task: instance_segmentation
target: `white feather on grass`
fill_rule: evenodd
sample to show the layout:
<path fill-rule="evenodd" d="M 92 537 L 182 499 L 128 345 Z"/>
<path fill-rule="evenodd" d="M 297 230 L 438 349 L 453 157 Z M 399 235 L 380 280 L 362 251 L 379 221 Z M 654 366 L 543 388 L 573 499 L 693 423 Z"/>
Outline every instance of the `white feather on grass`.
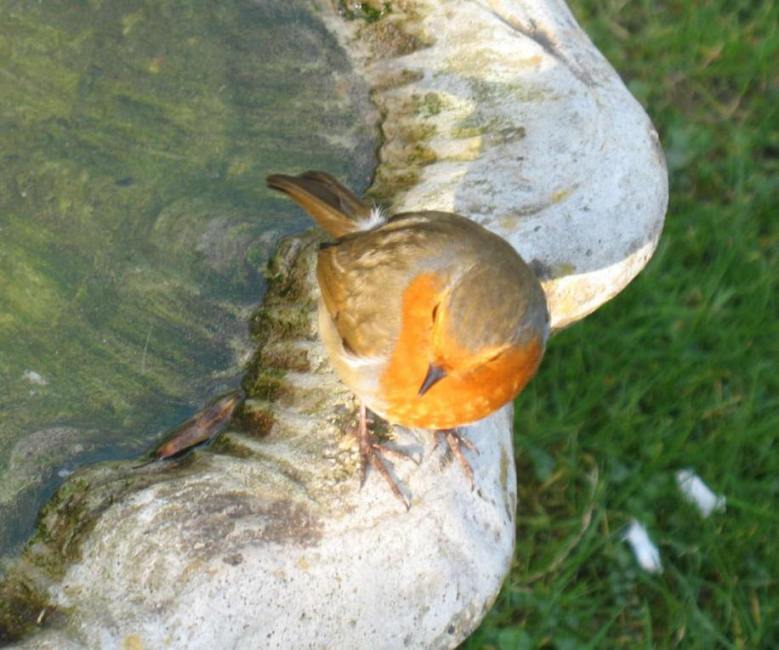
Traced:
<path fill-rule="evenodd" d="M 696 506 L 704 518 L 708 517 L 712 512 L 725 510 L 726 500 L 724 496 L 718 495 L 712 491 L 692 469 L 683 469 L 676 472 L 676 481 L 679 488 L 685 498 Z"/>
<path fill-rule="evenodd" d="M 627 531 L 622 538 L 629 543 L 640 566 L 646 571 L 652 573 L 658 573 L 662 572 L 662 565 L 658 548 L 652 542 L 645 528 L 637 520 L 633 519 Z"/>

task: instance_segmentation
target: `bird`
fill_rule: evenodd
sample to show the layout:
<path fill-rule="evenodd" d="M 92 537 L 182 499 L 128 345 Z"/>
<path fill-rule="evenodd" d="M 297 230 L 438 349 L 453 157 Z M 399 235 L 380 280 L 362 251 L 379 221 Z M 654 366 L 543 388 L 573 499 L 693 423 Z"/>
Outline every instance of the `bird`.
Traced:
<path fill-rule="evenodd" d="M 357 430 L 362 485 L 368 463 L 380 473 L 407 508 L 410 504 L 388 472 L 383 455 L 398 452 L 379 443 L 368 427 L 366 408 L 393 425 L 436 431 L 436 446 L 443 439 L 474 486 L 472 469 L 462 450 L 478 450 L 458 429 L 486 417 L 516 397 L 535 374 L 541 362 L 549 334 L 549 315 L 544 292 L 533 270 L 506 240 L 465 216 L 443 211 L 410 211 L 387 216 L 384 210 L 357 197 L 333 176 L 321 171 L 308 171 L 299 175 L 274 174 L 267 177 L 268 186 L 289 196 L 333 239 L 319 245 L 316 274 L 319 291 L 319 334 L 336 374 L 361 402 Z"/>

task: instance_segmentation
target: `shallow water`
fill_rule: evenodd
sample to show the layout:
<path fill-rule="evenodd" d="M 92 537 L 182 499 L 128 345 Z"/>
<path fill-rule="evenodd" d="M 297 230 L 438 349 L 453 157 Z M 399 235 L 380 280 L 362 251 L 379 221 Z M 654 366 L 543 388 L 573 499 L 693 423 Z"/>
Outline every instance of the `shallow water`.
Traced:
<path fill-rule="evenodd" d="M 308 227 L 296 208 L 266 190 L 263 178 L 272 171 L 328 170 L 362 190 L 374 168 L 375 135 L 366 90 L 350 73 L 347 59 L 304 1 L 142 2 L 93 0 L 56 3 L 6 2 L 0 8 L 0 554 L 18 545 L 30 533 L 37 510 L 65 474 L 87 461 L 136 455 L 153 444 L 161 432 L 191 414 L 208 398 L 236 384 L 248 350 L 247 315 L 263 294 L 262 266 L 281 235 Z"/>

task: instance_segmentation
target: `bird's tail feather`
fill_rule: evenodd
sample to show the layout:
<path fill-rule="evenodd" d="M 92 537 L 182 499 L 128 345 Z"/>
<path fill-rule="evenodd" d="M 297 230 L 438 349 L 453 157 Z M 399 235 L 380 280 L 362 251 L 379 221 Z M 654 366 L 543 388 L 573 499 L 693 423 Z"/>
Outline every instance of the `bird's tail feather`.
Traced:
<path fill-rule="evenodd" d="M 292 176 L 277 174 L 267 177 L 267 183 L 269 187 L 283 192 L 289 196 L 299 205 L 325 230 L 332 236 L 337 238 L 364 228 L 374 215 L 374 211 L 328 173 L 316 171 L 309 171 L 297 176 Z"/>

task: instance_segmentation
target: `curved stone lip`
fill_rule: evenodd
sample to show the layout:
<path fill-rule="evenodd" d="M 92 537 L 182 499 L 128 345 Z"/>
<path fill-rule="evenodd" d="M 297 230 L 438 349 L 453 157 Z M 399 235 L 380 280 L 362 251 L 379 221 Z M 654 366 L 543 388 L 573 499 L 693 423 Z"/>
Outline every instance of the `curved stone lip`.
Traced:
<path fill-rule="evenodd" d="M 328 366 L 326 352 L 316 339 L 316 256 L 322 237 L 311 233 L 284 240 L 272 264 L 274 271 L 255 331 L 259 346 L 255 364 L 247 372 L 248 399 L 242 411 L 211 448 L 154 464 L 119 461 L 80 469 L 62 486 L 41 518 L 37 540 L 26 549 L 16 577 L 0 595 L 21 593 L 36 622 L 24 621 L 29 635 L 18 647 L 154 647 L 193 648 L 234 647 L 454 647 L 476 628 L 496 597 L 511 565 L 515 541 L 516 483 L 511 434 L 512 409 L 509 405 L 483 420 L 467 434 L 479 451 L 468 451 L 476 482 L 472 484 L 448 450 L 423 431 L 403 429 L 389 431 L 388 445 L 410 452 L 415 462 L 388 459 L 390 471 L 412 502 L 407 511 L 373 468 L 361 486 L 354 437 L 348 433 L 353 397 Z"/>
<path fill-rule="evenodd" d="M 575 21 L 564 2 L 553 0 L 479 0 L 468 2 L 449 0 L 394 1 L 377 21 L 343 20 L 330 9 L 322 12 L 329 27 L 339 38 L 372 88 L 372 98 L 381 113 L 384 140 L 379 152 L 380 163 L 371 193 L 390 202 L 393 211 L 428 209 L 452 211 L 472 218 L 506 238 L 535 269 L 546 292 L 553 330 L 566 327 L 589 314 L 622 290 L 650 260 L 662 231 L 668 196 L 667 170 L 658 136 L 645 112 Z"/>

